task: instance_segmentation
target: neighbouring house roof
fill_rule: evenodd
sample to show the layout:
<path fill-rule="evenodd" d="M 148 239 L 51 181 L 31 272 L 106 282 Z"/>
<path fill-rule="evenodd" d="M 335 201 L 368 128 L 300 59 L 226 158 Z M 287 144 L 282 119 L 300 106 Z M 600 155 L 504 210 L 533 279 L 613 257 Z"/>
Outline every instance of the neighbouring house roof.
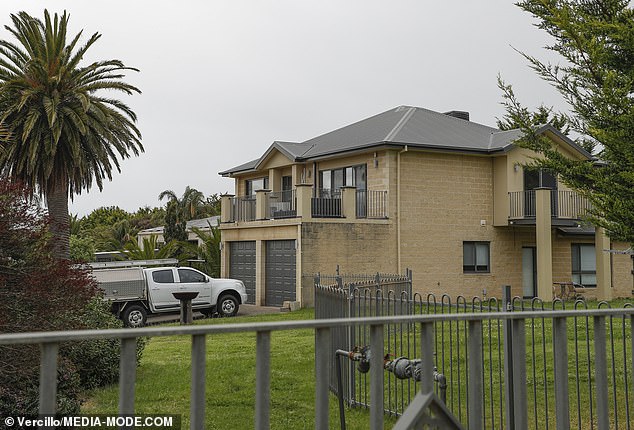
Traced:
<path fill-rule="evenodd" d="M 214 216 L 212 217 L 204 218 L 200 219 L 192 220 L 186 222 L 186 231 L 191 231 L 192 227 L 203 229 L 208 228 L 210 224 L 213 227 L 218 227 L 219 223 L 220 216 Z M 164 226 L 159 226 L 161 227 L 156 227 L 142 230 L 137 234 L 144 235 L 156 235 L 164 233 Z"/>
<path fill-rule="evenodd" d="M 294 162 L 301 162 L 353 151 L 370 149 L 376 147 L 394 146 L 416 148 L 491 154 L 507 151 L 513 147 L 514 142 L 522 136 L 521 130 L 502 131 L 496 128 L 476 123 L 468 120 L 468 113 L 454 111 L 442 113 L 419 107 L 400 106 L 300 143 L 275 141 L 267 150 L 261 158 L 219 173 L 224 176 L 256 170 L 272 151 L 278 150 Z M 556 134 L 589 159 L 593 157 L 556 129 L 548 124 L 536 128 L 539 133 L 549 131 Z"/>

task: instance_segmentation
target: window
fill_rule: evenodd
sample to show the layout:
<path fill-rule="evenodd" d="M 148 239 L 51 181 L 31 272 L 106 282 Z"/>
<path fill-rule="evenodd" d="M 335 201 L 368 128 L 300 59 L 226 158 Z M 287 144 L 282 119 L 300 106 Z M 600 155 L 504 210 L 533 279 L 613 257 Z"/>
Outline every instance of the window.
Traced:
<path fill-rule="evenodd" d="M 463 242 L 463 273 L 490 273 L 490 242 Z"/>
<path fill-rule="evenodd" d="M 154 282 L 159 283 L 174 283 L 174 280 L 173 271 L 170 269 L 166 270 L 160 270 L 152 272 L 152 275 Z"/>
<path fill-rule="evenodd" d="M 257 190 L 266 189 L 268 188 L 268 177 L 264 177 L 262 178 L 254 179 L 250 180 L 246 180 L 246 196 L 254 196 Z"/>
<path fill-rule="evenodd" d="M 366 190 L 366 175 L 367 173 L 366 164 L 361 165 L 346 167 L 338 169 L 326 170 L 320 171 L 320 181 L 319 186 L 320 190 L 329 190 L 336 191 L 345 186 L 354 186 L 359 190 Z"/>
<path fill-rule="evenodd" d="M 205 276 L 201 273 L 188 269 L 178 269 L 179 276 L 181 284 L 182 283 L 205 282 Z"/>
<path fill-rule="evenodd" d="M 571 258 L 572 262 L 572 281 L 582 285 L 585 287 L 596 287 L 596 257 L 595 246 L 592 244 L 572 244 L 572 254 Z"/>

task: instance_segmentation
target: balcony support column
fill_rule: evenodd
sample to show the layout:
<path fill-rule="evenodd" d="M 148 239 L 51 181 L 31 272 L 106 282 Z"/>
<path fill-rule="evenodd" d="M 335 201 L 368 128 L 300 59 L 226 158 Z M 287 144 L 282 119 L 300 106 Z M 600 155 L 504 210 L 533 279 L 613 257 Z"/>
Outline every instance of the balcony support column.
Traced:
<path fill-rule="evenodd" d="M 220 222 L 223 223 L 232 222 L 231 211 L 232 213 L 232 198 L 235 196 L 230 194 L 225 194 L 220 196 L 221 204 L 221 217 Z"/>
<path fill-rule="evenodd" d="M 611 277 L 611 262 L 610 253 L 606 250 L 610 249 L 610 240 L 603 228 L 597 227 L 595 234 L 596 271 L 597 291 L 597 300 L 612 300 Z"/>
<path fill-rule="evenodd" d="M 256 190 L 256 207 L 255 220 L 261 220 L 268 219 L 267 208 L 268 199 L 270 190 L 266 189 Z"/>
<path fill-rule="evenodd" d="M 553 301 L 552 261 L 552 235 L 551 204 L 551 189 L 547 188 L 535 188 L 536 210 L 536 234 L 537 256 L 537 294 L 540 299 L 544 301 Z"/>
<path fill-rule="evenodd" d="M 296 209 L 298 217 L 301 217 L 304 222 L 312 220 L 312 211 L 311 207 L 312 193 L 312 185 L 308 184 L 296 184 L 296 193 L 297 207 Z"/>
<path fill-rule="evenodd" d="M 342 214 L 347 220 L 356 219 L 356 187 L 352 186 L 345 186 L 341 187 L 342 197 Z"/>

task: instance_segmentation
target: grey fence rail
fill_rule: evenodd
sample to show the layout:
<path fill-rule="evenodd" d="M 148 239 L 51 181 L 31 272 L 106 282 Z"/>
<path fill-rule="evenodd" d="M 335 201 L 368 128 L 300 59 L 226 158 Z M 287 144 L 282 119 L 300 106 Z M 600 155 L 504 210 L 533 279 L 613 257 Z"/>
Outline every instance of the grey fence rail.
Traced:
<path fill-rule="evenodd" d="M 465 345 L 465 364 L 469 369 L 465 381 L 465 401 L 468 405 L 468 415 L 459 421 L 470 423 L 469 428 L 494 428 L 488 415 L 487 384 L 486 338 L 487 326 L 501 324 L 510 328 L 516 346 L 512 351 L 515 356 L 524 358 L 522 346 L 529 338 L 530 321 L 552 324 L 553 329 L 552 352 L 555 357 L 554 378 L 554 417 L 558 429 L 577 426 L 570 408 L 569 367 L 566 328 L 570 321 L 591 321 L 594 352 L 594 371 L 593 392 L 597 393 L 592 407 L 584 406 L 583 414 L 593 411 L 597 424 L 582 423 L 579 428 L 631 428 L 630 406 L 633 369 L 631 359 L 634 350 L 631 329 L 634 318 L 634 308 L 622 309 L 574 310 L 479 313 L 425 314 L 401 316 L 336 319 L 245 324 L 205 325 L 151 328 L 0 334 L 0 345 L 39 344 L 41 348 L 39 399 L 40 415 L 56 414 L 57 368 L 59 345 L 64 342 L 111 338 L 122 339 L 119 387 L 119 414 L 133 414 L 135 410 L 136 346 L 138 337 L 173 336 L 192 336 L 191 368 L 191 396 L 190 429 L 205 429 L 205 409 L 208 402 L 206 391 L 206 338 L 223 333 L 256 332 L 255 405 L 254 429 L 270 429 L 271 383 L 270 360 L 271 333 L 279 330 L 310 329 L 315 330 L 315 429 L 329 429 L 328 364 L 332 359 L 328 346 L 334 330 L 354 330 L 369 327 L 370 336 L 369 347 L 374 353 L 370 360 L 370 378 L 373 383 L 370 400 L 369 429 L 374 430 L 383 429 L 384 396 L 386 392 L 383 354 L 390 349 L 384 334 L 395 327 L 418 327 L 418 347 L 423 353 L 420 392 L 416 399 L 428 399 L 431 395 L 433 374 L 431 358 L 438 347 L 433 342 L 433 331 L 443 324 L 455 327 L 467 326 L 467 338 L 462 340 Z M 528 410 L 529 382 L 525 384 L 516 384 L 509 403 L 517 408 L 515 419 L 508 428 L 527 428 L 525 417 Z M 394 429 L 419 428 L 429 415 L 426 401 L 413 402 L 395 425 Z M 509 368 L 517 379 L 530 374 L 518 358 L 517 366 Z M 626 353 L 625 340 L 618 337 L 619 330 L 626 332 L 630 343 L 630 352 Z M 540 416 L 539 428 L 548 428 L 551 418 Z M 627 389 L 619 391 L 612 388 L 615 383 L 628 382 Z M 613 364 L 621 354 L 630 367 Z M 504 427 L 501 421 L 495 428 Z M 335 287 L 323 287 L 331 291 Z M 624 351 L 618 351 L 621 344 Z"/>
<path fill-rule="evenodd" d="M 338 278 L 321 276 L 315 287 L 316 319 L 390 316 L 435 315 L 441 317 L 433 326 L 434 347 L 433 360 L 438 372 L 446 378 L 446 405 L 460 422 L 467 422 L 474 399 L 469 390 L 470 373 L 477 371 L 482 374 L 482 385 L 478 389 L 478 402 L 482 401 L 482 428 L 491 429 L 531 428 L 535 430 L 569 428 L 585 429 L 606 428 L 631 430 L 634 426 L 633 395 L 634 355 L 634 342 L 632 334 L 631 304 L 626 304 L 622 315 L 597 320 L 584 301 L 543 303 L 537 299 L 528 301 L 508 296 L 506 300 L 441 296 L 412 294 L 405 289 L 385 291 L 385 286 L 378 283 L 368 286 L 353 282 L 322 282 Z M 401 357 L 420 359 L 420 327 L 415 323 L 386 324 L 384 335 L 385 341 L 386 363 Z M 385 372 L 384 411 L 391 415 L 402 415 L 420 388 L 420 383 L 412 378 L 400 379 L 390 372 Z M 342 386 L 344 401 L 350 406 L 368 407 L 371 387 L 368 375 L 359 371 L 358 362 L 348 361 L 342 367 Z M 359 350 L 370 343 L 370 326 L 359 325 L 351 328 L 334 328 L 331 335 L 331 357 L 338 350 Z M 481 325 L 479 363 L 469 359 L 469 323 L 458 316 L 479 313 L 490 315 Z M 569 318 L 551 318 L 547 313 L 554 310 L 569 314 Z M 331 371 L 330 389 L 337 394 L 336 371 Z M 514 321 L 507 320 L 508 311 L 522 318 Z M 607 302 L 594 305 L 606 309 Z M 334 369 L 336 363 L 334 357 L 329 365 Z M 561 426 L 566 421 L 570 427 Z"/>

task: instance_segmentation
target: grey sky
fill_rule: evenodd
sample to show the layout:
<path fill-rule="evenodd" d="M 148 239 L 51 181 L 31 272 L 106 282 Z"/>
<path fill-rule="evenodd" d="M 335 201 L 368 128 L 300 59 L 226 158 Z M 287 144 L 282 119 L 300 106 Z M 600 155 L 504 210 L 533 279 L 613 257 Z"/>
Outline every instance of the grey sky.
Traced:
<path fill-rule="evenodd" d="M 495 118 L 503 115 L 500 92 L 496 86 L 497 73 L 513 85 L 521 100 L 531 108 L 543 102 L 561 108 L 561 102 L 551 88 L 537 78 L 513 47 L 541 58 L 548 58 L 545 35 L 532 26 L 533 19 L 507 0 L 404 1 L 332 0 L 309 1 L 291 0 L 161 1 L 151 0 L 67 1 L 1 0 L 0 9 L 2 27 L 9 23 L 9 14 L 23 10 L 42 18 L 44 6 L 52 12 L 70 11 L 73 34 L 83 28 L 86 36 L 98 31 L 103 35 L 86 60 L 116 58 L 142 71 L 128 75 L 127 81 L 138 86 L 144 94 L 121 98 L 137 112 L 146 153 L 122 163 L 122 172 L 106 183 L 101 194 L 96 188 L 75 197 L 70 210 L 83 216 L 98 207 L 116 205 L 131 212 L 144 205 L 159 206 L 157 195 L 168 188 L 180 195 L 188 184 L 207 194 L 233 192 L 233 181 L 216 173 L 260 156 L 274 140 L 302 141 L 399 105 L 413 105 L 440 111 L 468 110 L 473 121 L 495 126 Z M 1 28 L 0 38 L 9 38 L 8 32 Z"/>

